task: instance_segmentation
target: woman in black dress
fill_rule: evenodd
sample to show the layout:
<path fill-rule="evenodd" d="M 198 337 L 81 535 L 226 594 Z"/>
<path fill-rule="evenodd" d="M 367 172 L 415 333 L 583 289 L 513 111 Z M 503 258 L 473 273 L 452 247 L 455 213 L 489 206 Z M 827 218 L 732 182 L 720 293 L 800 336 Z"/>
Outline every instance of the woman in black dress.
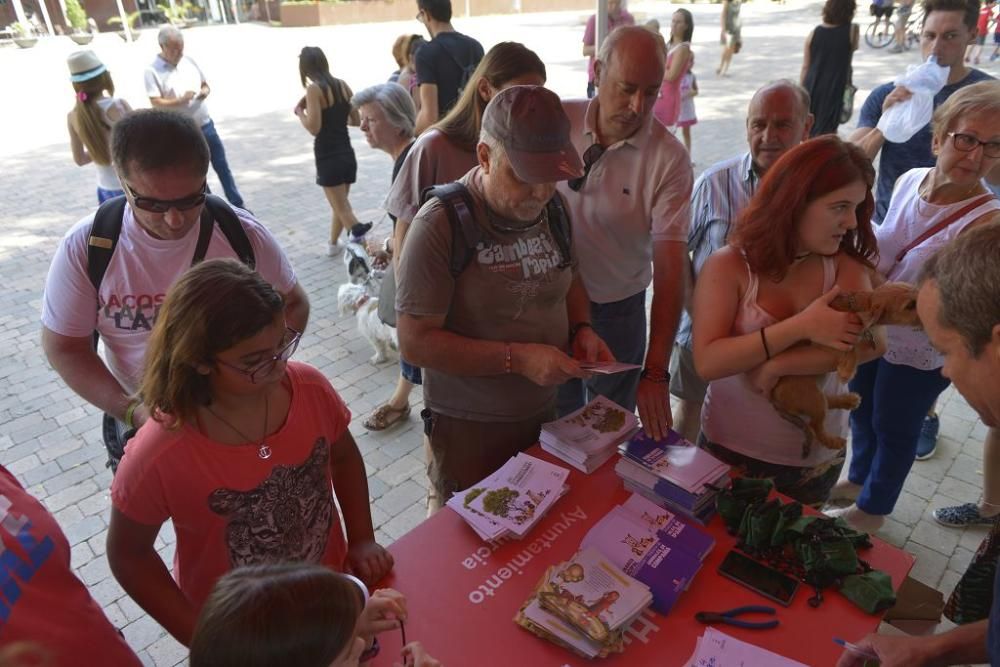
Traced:
<path fill-rule="evenodd" d="M 809 92 L 811 100 L 811 110 L 815 120 L 811 133 L 812 137 L 837 132 L 844 100 L 844 92 L 850 78 L 850 71 L 853 52 L 859 47 L 859 27 L 852 22 L 856 7 L 855 0 L 827 0 L 822 11 L 823 24 L 815 27 L 805 41 L 804 58 L 799 82 Z"/>
<path fill-rule="evenodd" d="M 330 74 L 327 58 L 319 47 L 303 47 L 299 57 L 300 79 L 307 92 L 293 110 L 302 124 L 314 137 L 314 150 L 318 185 L 322 186 L 326 197 L 332 209 L 332 219 L 327 255 L 339 255 L 343 247 L 340 237 L 344 229 L 351 229 L 358 221 L 351 207 L 348 197 L 350 186 L 356 181 L 357 163 L 347 130 L 348 125 L 357 126 L 361 123 L 358 111 L 351 106 L 352 91 L 346 83 Z"/>

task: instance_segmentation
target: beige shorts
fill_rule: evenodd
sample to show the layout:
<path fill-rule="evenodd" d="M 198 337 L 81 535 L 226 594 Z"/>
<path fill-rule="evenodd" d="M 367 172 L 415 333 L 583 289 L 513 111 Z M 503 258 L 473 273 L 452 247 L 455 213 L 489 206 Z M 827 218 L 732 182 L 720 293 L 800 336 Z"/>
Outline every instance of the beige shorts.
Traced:
<path fill-rule="evenodd" d="M 674 396 L 688 402 L 703 403 L 707 390 L 707 383 L 702 380 L 695 370 L 692 349 L 675 343 L 671 357 L 669 369 L 670 375 L 670 393 Z"/>
<path fill-rule="evenodd" d="M 430 456 L 427 467 L 428 477 L 440 503 L 444 503 L 456 492 L 467 489 L 500 468 L 507 460 L 537 443 L 542 423 L 555 419 L 554 408 L 532 418 L 516 422 L 480 422 L 461 419 L 424 410 L 421 414 L 430 444 Z"/>

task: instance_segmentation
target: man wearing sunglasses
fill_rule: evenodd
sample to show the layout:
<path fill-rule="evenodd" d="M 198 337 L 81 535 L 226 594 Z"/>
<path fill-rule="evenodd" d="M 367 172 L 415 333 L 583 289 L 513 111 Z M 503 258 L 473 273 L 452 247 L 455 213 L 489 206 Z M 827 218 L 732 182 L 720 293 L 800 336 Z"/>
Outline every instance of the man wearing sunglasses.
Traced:
<path fill-rule="evenodd" d="M 49 362 L 73 391 L 105 413 L 104 437 L 109 450 L 109 464 L 114 470 L 128 434 L 150 416 L 135 394 L 141 376 L 144 351 L 153 325 L 168 288 L 195 260 L 234 256 L 254 266 L 284 296 L 287 326 L 303 332 L 309 313 L 308 299 L 283 251 L 265 227 L 244 210 L 232 210 L 219 198 L 211 201 L 215 212 L 225 206 L 249 251 L 247 257 L 235 250 L 220 221 L 207 207 L 205 180 L 209 163 L 209 148 L 197 125 L 188 116 L 159 110 L 140 110 L 117 122 L 112 134 L 112 159 L 125 193 L 125 201 L 117 200 L 121 212 L 116 241 L 94 232 L 94 214 L 74 225 L 62 240 L 51 263 L 43 295 L 42 344 Z M 100 277 L 92 277 L 93 252 L 112 250 Z M 104 358 L 99 357 L 94 344 L 95 331 L 104 345 Z"/>
<path fill-rule="evenodd" d="M 686 149 L 651 115 L 664 75 L 666 54 L 663 40 L 641 26 L 614 29 L 601 46 L 595 64 L 597 95 L 593 100 L 564 100 L 563 106 L 571 122 L 572 142 L 584 158 L 584 176 L 558 184 L 572 219 L 574 249 L 578 253 L 581 277 L 591 300 L 589 323 L 608 344 L 617 361 L 644 365 L 643 370 L 571 381 L 559 390 L 559 413 L 564 415 L 581 407 L 598 393 L 631 410 L 637 407 L 646 433 L 655 438 L 664 437 L 671 422 L 667 366 L 683 301 L 685 258 L 693 175 Z M 652 281 L 653 291 L 647 351 L 646 291 Z"/>

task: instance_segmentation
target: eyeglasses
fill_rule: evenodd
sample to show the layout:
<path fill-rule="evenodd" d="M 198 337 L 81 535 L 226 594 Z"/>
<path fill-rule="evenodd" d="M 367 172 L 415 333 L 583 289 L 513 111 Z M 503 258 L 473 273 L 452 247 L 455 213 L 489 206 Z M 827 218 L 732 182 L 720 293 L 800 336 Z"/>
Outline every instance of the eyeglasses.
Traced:
<path fill-rule="evenodd" d="M 974 150 L 979 146 L 983 146 L 983 155 L 992 158 L 1000 158 L 1000 142 L 996 141 L 984 142 L 971 135 L 954 132 L 950 132 L 946 134 L 953 139 L 953 143 L 956 149 L 965 152 L 970 152 Z"/>
<path fill-rule="evenodd" d="M 183 198 L 171 200 L 163 200 L 139 195 L 131 186 L 123 181 L 123 183 L 131 196 L 135 207 L 149 212 L 164 213 L 173 208 L 179 211 L 189 210 L 204 203 L 208 190 L 207 181 L 203 184 L 197 193 Z"/>
<path fill-rule="evenodd" d="M 220 359 L 215 360 L 220 364 L 248 376 L 251 383 L 256 383 L 256 379 L 269 376 L 279 362 L 286 362 L 293 355 L 297 348 L 302 334 L 296 330 L 286 327 L 286 333 L 278 353 L 249 369 L 244 368 L 224 361 Z"/>
<path fill-rule="evenodd" d="M 606 149 L 603 145 L 595 143 L 590 146 L 585 152 L 583 156 L 584 166 L 584 172 L 582 176 L 568 181 L 568 187 L 575 192 L 580 190 L 583 186 L 592 167 L 600 158 L 604 153 Z"/>

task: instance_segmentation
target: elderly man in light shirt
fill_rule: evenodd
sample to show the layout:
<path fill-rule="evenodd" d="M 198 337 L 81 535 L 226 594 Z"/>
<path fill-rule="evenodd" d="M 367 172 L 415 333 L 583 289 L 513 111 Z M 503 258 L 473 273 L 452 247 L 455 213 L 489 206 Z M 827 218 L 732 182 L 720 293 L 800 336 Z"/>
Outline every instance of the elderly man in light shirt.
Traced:
<path fill-rule="evenodd" d="M 620 362 L 644 365 L 642 370 L 572 381 L 560 388 L 558 412 L 565 415 L 600 394 L 631 410 L 637 407 L 644 427 L 651 437 L 663 438 L 671 425 L 667 365 L 683 300 L 686 244 L 689 221 L 689 201 L 693 177 L 688 154 L 681 143 L 652 117 L 652 108 L 658 96 L 665 66 L 666 50 L 662 40 L 643 27 L 625 26 L 614 30 L 602 44 L 594 66 L 598 92 L 594 99 L 564 101 L 564 108 L 572 124 L 572 141 L 584 159 L 584 176 L 557 185 L 569 208 L 573 226 L 573 244 L 579 258 L 580 272 L 591 301 L 591 321 L 577 323 L 571 337 L 587 326 L 593 327 Z M 653 293 L 647 350 L 645 292 L 652 281 Z"/>
<path fill-rule="evenodd" d="M 756 91 L 749 104 L 746 122 L 748 151 L 708 167 L 695 182 L 691 203 L 691 225 L 687 242 L 692 262 L 690 276 L 693 281 L 710 255 L 725 246 L 730 230 L 753 195 L 760 180 L 771 165 L 787 151 L 808 138 L 813 124 L 808 91 L 787 78 L 771 82 Z M 692 346 L 692 320 L 685 310 L 677 333 L 670 368 L 670 393 L 680 400 L 674 419 L 675 429 L 693 443 L 700 431 L 700 414 L 708 385 L 697 374 L 694 368 Z"/>
<path fill-rule="evenodd" d="M 180 30 L 170 25 L 162 27 L 157 36 L 161 51 L 146 70 L 144 76 L 146 92 L 153 107 L 179 111 L 190 115 L 200 128 L 209 146 L 211 164 L 223 188 L 227 200 L 235 206 L 244 207 L 243 199 L 237 187 L 226 157 L 225 149 L 209 114 L 205 101 L 211 90 L 202 71 L 195 61 L 184 54 L 184 37 Z"/>

